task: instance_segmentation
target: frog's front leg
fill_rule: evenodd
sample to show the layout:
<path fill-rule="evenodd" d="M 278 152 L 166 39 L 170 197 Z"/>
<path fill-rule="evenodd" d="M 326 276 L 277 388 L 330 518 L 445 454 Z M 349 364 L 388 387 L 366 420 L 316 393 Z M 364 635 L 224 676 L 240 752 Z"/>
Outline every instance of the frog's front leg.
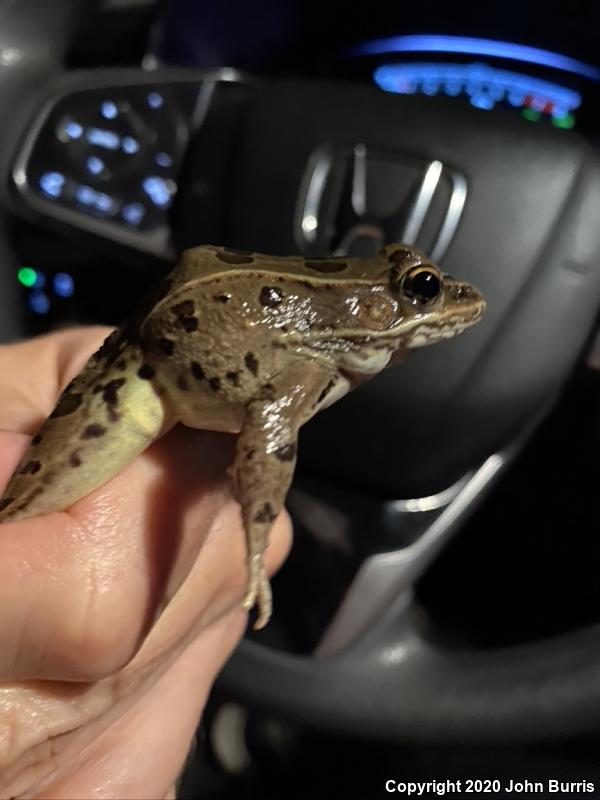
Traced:
<path fill-rule="evenodd" d="M 251 609 L 258 600 L 259 612 L 254 628 L 263 628 L 271 614 L 271 592 L 263 561 L 264 552 L 268 544 L 269 534 L 274 521 L 282 509 L 293 475 L 296 459 L 297 436 L 299 427 L 314 414 L 325 393 L 329 392 L 335 381 L 335 373 L 325 365 L 300 361 L 289 366 L 261 388 L 258 395 L 247 404 L 242 430 L 238 439 L 234 471 L 237 498 L 241 505 L 247 544 L 248 574 L 244 608 Z"/>

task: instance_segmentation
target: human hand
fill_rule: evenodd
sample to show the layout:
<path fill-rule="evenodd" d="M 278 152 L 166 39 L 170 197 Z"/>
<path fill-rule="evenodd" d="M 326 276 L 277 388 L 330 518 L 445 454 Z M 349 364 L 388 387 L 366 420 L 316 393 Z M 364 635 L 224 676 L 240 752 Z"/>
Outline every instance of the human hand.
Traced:
<path fill-rule="evenodd" d="M 244 630 L 246 616 L 240 607 L 245 581 L 245 546 L 240 514 L 224 472 L 233 457 L 233 437 L 177 427 L 141 455 L 118 476 L 64 512 L 0 526 L 0 798 L 170 798 L 210 687 Z M 0 487 L 4 487 L 39 425 L 51 411 L 60 393 L 107 334 L 107 329 L 92 328 L 67 331 L 0 348 L 0 447 Z M 282 563 L 290 544 L 290 523 L 284 514 L 276 522 L 266 560 L 270 574 Z"/>

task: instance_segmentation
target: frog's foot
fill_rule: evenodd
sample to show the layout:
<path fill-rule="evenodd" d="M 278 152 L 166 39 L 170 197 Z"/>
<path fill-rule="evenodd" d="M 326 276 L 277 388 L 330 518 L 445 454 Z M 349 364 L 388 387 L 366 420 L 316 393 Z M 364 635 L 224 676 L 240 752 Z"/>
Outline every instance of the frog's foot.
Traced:
<path fill-rule="evenodd" d="M 272 610 L 272 594 L 269 580 L 265 571 L 263 553 L 251 555 L 248 560 L 248 575 L 246 589 L 246 593 L 243 602 L 243 607 L 247 610 L 251 610 L 256 603 L 258 606 L 258 616 L 253 626 L 255 630 L 262 629 L 268 622 L 271 616 Z"/>

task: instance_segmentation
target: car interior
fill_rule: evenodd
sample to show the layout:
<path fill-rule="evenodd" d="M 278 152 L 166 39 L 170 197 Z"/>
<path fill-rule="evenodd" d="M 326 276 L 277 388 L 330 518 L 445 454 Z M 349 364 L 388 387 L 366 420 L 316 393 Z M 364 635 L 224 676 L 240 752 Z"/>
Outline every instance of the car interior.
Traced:
<path fill-rule="evenodd" d="M 7 342 L 76 324 L 118 324 L 184 249 L 206 243 L 273 255 L 372 256 L 390 241 L 417 245 L 450 274 L 474 283 L 488 299 L 484 320 L 457 339 L 419 350 L 311 420 L 300 433 L 298 469 L 287 503 L 295 530 L 292 554 L 274 580 L 275 616 L 264 631 L 248 632 L 216 682 L 178 790 L 181 798 L 342 796 L 356 798 L 387 797 L 386 781 L 547 778 L 600 782 L 597 752 L 600 741 L 600 543 L 595 505 L 600 419 L 600 341 L 597 337 L 600 296 L 600 5 L 590 0 L 346 3 L 309 0 L 5 0 L 0 3 L 0 97 L 3 141 L 0 242 L 0 341 Z"/>

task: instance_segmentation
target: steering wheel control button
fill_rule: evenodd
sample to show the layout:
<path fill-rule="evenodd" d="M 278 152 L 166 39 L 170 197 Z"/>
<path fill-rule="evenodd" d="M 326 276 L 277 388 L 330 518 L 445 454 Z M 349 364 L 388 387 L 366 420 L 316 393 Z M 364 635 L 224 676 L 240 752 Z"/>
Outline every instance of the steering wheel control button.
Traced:
<path fill-rule="evenodd" d="M 105 193 L 98 191 L 87 185 L 80 185 L 75 192 L 75 198 L 77 203 L 84 207 L 102 215 L 112 215 L 116 213 L 118 209 L 118 203 L 112 197 Z"/>
<path fill-rule="evenodd" d="M 170 206 L 172 198 L 176 191 L 176 184 L 172 181 L 153 175 L 144 179 L 142 185 L 144 191 L 148 196 L 153 204 L 158 207 L 166 209 Z"/>
<path fill-rule="evenodd" d="M 146 209 L 144 205 L 140 203 L 132 203 L 123 207 L 121 213 L 122 218 L 131 226 L 139 226 L 146 214 Z"/>
<path fill-rule="evenodd" d="M 179 82 L 160 83 L 140 74 L 141 83 L 80 89 L 61 96 L 51 105 L 46 105 L 15 164 L 13 177 L 16 187 L 29 203 L 47 215 L 100 235 L 161 256 L 170 254 L 170 212 L 177 194 L 180 165 L 192 130 L 202 123 L 215 82 L 220 79 L 217 72 L 195 80 L 186 79 Z M 115 73 L 115 83 L 123 80 L 123 71 Z"/>
<path fill-rule="evenodd" d="M 41 175 L 38 185 L 42 193 L 46 196 L 55 199 L 60 198 L 63 192 L 66 180 L 65 176 L 58 172 L 46 172 Z"/>

